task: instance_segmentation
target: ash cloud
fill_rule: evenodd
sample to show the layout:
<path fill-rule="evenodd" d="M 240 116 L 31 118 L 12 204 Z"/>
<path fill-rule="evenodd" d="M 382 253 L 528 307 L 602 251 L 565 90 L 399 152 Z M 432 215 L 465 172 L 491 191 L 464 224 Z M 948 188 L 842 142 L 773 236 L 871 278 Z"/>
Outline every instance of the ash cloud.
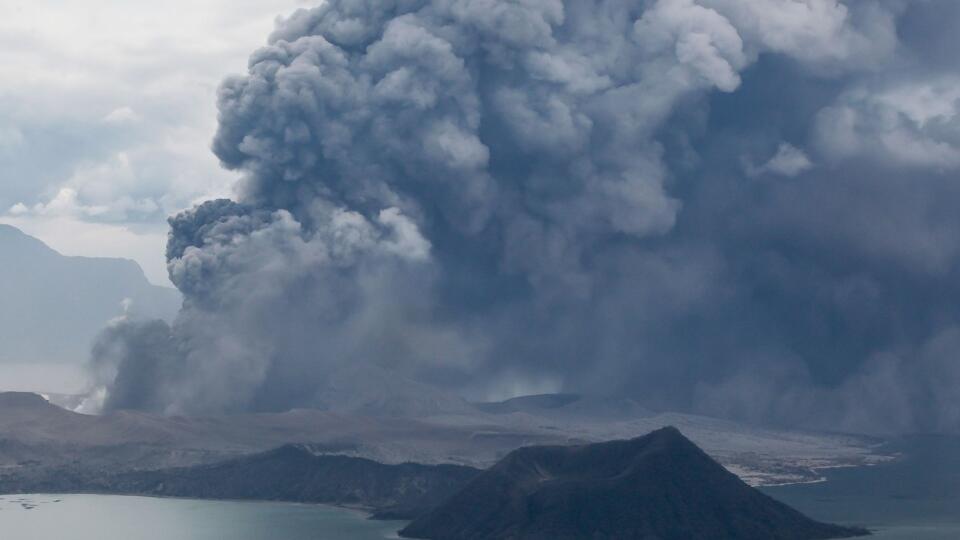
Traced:
<path fill-rule="evenodd" d="M 960 66 L 930 51 L 958 39 L 936 16 L 959 16 L 949 2 L 884 2 L 820 0 L 527 0 L 340 0 L 302 11 L 279 23 L 267 46 L 252 54 L 248 74 L 224 81 L 219 93 L 220 127 L 212 148 L 225 167 L 244 173 L 235 201 L 210 201 L 171 219 L 167 268 L 186 300 L 172 327 L 121 320 L 102 335 L 93 359 L 108 391 L 106 407 L 193 413 L 328 406 L 331 381 L 389 377 L 478 399 L 528 380 L 530 387 L 630 396 L 657 407 L 795 426 L 887 432 L 960 429 L 960 368 L 954 353 L 960 321 L 957 305 L 959 123 L 954 81 Z"/>

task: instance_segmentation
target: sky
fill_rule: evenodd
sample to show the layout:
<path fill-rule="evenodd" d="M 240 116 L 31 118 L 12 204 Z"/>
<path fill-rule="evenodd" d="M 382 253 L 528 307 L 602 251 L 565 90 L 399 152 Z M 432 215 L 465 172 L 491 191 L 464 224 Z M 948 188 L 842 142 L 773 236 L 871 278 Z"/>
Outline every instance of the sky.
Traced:
<path fill-rule="evenodd" d="M 303 10 L 261 2 L 158 5 L 123 2 L 88 5 L 25 3 L 3 35 L 0 114 L 5 176 L 0 201 L 6 219 L 62 249 L 125 252 L 142 260 L 151 278 L 161 282 L 164 263 L 185 304 L 173 322 L 120 318 L 104 328 L 91 352 L 91 372 L 107 407 L 181 414 L 323 408 L 369 400 L 403 403 L 426 387 L 477 401 L 552 390 L 637 399 L 646 406 L 798 428 L 878 433 L 960 430 L 960 63 L 960 3 L 949 0 L 332 0 Z"/>
<path fill-rule="evenodd" d="M 166 218 L 200 200 L 229 194 L 237 176 L 222 170 L 209 148 L 216 126 L 216 89 L 226 74 L 243 72 L 249 52 L 264 44 L 277 16 L 291 12 L 302 3 L 297 0 L 204 0 L 153 2 L 134 0 L 0 0 L 0 222 L 15 225 L 67 255 L 112 256 L 136 259 L 153 283 L 169 285 L 163 253 L 167 233 Z"/>

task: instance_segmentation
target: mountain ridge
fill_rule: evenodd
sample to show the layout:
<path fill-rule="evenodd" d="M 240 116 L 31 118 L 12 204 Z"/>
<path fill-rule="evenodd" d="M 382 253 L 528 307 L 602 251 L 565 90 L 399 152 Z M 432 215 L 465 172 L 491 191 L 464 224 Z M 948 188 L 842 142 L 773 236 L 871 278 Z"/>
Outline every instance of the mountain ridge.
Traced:
<path fill-rule="evenodd" d="M 816 522 L 742 482 L 671 426 L 634 439 L 573 446 L 537 446 L 518 449 L 474 479 L 445 503 L 417 519 L 399 533 L 403 537 L 442 540 L 574 539 L 615 540 L 639 539 L 648 540 L 815 540 L 866 535 L 868 531 Z"/>
<path fill-rule="evenodd" d="M 375 519 L 411 519 L 433 508 L 481 472 L 477 469 L 459 465 L 406 463 L 386 464 L 363 458 L 331 453 L 318 453 L 308 445 L 288 444 L 268 451 L 196 466 L 114 472 L 107 470 L 91 470 L 69 464 L 57 467 L 4 476 L 0 470 L 0 493 L 37 492 L 116 494 L 223 500 L 262 500 L 324 504 L 361 508 L 371 511 Z M 0 439 L 0 450 L 21 456 L 29 455 L 30 447 L 5 447 Z"/>

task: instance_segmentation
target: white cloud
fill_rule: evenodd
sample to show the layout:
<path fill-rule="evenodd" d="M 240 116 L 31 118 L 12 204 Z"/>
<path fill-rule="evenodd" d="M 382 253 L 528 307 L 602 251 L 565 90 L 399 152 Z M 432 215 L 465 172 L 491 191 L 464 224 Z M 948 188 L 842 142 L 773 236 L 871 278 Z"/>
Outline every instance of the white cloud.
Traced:
<path fill-rule="evenodd" d="M 956 76 L 929 80 L 916 80 L 875 88 L 859 88 L 846 93 L 833 104 L 819 112 L 816 124 L 817 139 L 826 154 L 834 158 L 867 156 L 904 165 L 944 169 L 960 168 L 960 80 Z"/>
<path fill-rule="evenodd" d="M 110 112 L 110 113 L 103 117 L 103 122 L 107 124 L 115 124 L 120 125 L 134 123 L 140 120 L 140 116 L 131 108 L 127 106 L 122 106 Z"/>
<path fill-rule="evenodd" d="M 737 29 L 723 16 L 716 11 L 697 4 L 690 0 L 661 0 L 643 15 L 634 28 L 635 38 L 649 53 L 660 54 L 671 49 L 678 63 L 688 68 L 692 74 L 724 91 L 731 92 L 740 85 L 739 71 L 748 63 L 743 51 L 743 43 Z"/>
<path fill-rule="evenodd" d="M 851 68 L 870 67 L 893 52 L 897 43 L 896 31 L 893 17 L 879 1 L 876 5 L 864 4 L 855 14 L 849 5 L 839 0 L 697 0 L 703 5 L 715 10 L 730 20 L 754 52 L 765 50 L 785 54 L 813 66 Z"/>
<path fill-rule="evenodd" d="M 18 215 L 53 216 L 62 216 L 91 221 L 124 222 L 162 221 L 167 214 L 178 209 L 174 207 L 164 208 L 163 201 L 170 193 L 171 184 L 165 174 L 157 176 L 148 169 L 154 166 L 151 161 L 165 156 L 149 153 L 138 156 L 144 163 L 135 164 L 127 153 L 121 151 L 104 162 L 79 164 L 71 177 L 61 184 L 45 199 L 32 205 L 19 202 L 10 210 Z"/>
<path fill-rule="evenodd" d="M 378 218 L 380 223 L 391 229 L 392 238 L 386 242 L 386 249 L 411 260 L 425 260 L 429 258 L 431 246 L 430 242 L 423 237 L 415 222 L 406 216 L 398 208 L 390 208 L 380 211 Z"/>
<path fill-rule="evenodd" d="M 890 109 L 897 111 L 914 124 L 917 128 L 922 129 L 933 123 L 951 123 L 957 118 L 960 101 L 960 79 L 953 76 L 937 80 L 915 82 L 894 87 L 875 96 L 876 102 Z"/>
<path fill-rule="evenodd" d="M 237 176 L 223 170 L 208 148 L 216 128 L 216 89 L 226 74 L 244 72 L 249 53 L 265 42 L 276 16 L 298 7 L 302 0 L 172 0 L 165 2 L 98 0 L 67 2 L 55 0 L 0 0 L 0 33 L 4 43 L 0 50 L 0 207 L 9 209 L 7 218 L 15 218 L 43 240 L 55 239 L 62 251 L 86 255 L 117 254 L 114 248 L 57 233 L 50 224 L 69 222 L 71 227 L 113 231 L 112 246 L 129 245 L 133 253 L 145 253 L 137 240 L 155 247 L 155 238 L 117 232 L 147 224 L 163 229 L 165 216 L 209 197 L 228 195 Z"/>
<path fill-rule="evenodd" d="M 13 216 L 23 216 L 21 215 L 29 214 L 31 210 L 27 206 L 22 203 L 17 203 L 9 209 L 9 214 Z"/>
<path fill-rule="evenodd" d="M 748 162 L 746 166 L 748 175 L 753 176 L 757 176 L 765 174 L 773 174 L 790 177 L 795 176 L 813 167 L 813 164 L 807 155 L 804 151 L 786 142 L 782 142 L 779 146 L 775 154 L 766 162 L 758 167 Z"/>

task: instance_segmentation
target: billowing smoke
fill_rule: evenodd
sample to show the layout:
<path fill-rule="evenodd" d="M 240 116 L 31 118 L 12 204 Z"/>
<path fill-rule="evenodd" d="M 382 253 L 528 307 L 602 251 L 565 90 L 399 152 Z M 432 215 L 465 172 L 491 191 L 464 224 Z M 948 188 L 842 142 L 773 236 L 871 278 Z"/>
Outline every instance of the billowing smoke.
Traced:
<path fill-rule="evenodd" d="M 179 413 L 286 409 L 299 406 L 332 406 L 360 380 L 401 380 L 478 400 L 525 391 L 563 390 L 634 397 L 649 405 L 780 424 L 880 432 L 960 428 L 960 315 L 958 263 L 960 259 L 960 69 L 954 55 L 960 11 L 951 1 L 800 0 L 333 0 L 280 21 L 267 46 L 252 54 L 248 75 L 225 80 L 219 92 L 220 126 L 213 147 L 224 166 L 244 174 L 234 201 L 209 201 L 170 220 L 169 272 L 186 301 L 174 325 L 124 321 L 103 332 L 93 360 L 108 390 L 106 406 Z"/>

